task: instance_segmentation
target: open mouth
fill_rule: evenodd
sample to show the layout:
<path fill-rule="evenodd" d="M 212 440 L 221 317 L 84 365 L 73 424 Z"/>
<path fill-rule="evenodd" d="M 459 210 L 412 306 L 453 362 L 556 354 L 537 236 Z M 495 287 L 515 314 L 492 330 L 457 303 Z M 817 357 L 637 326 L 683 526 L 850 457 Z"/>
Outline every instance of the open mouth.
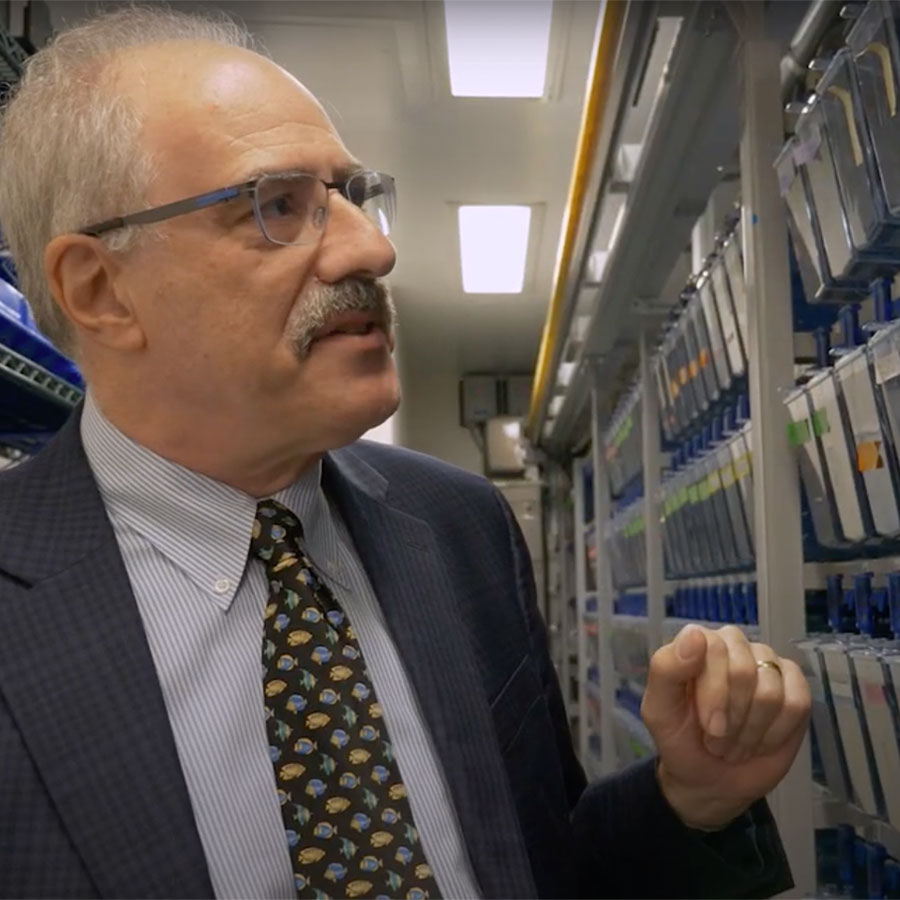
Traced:
<path fill-rule="evenodd" d="M 313 335 L 313 342 L 340 335 L 364 336 L 370 334 L 381 327 L 375 315 L 369 312 L 355 312 L 351 313 L 345 313 L 335 317 Z"/>
<path fill-rule="evenodd" d="M 356 350 L 380 350 L 384 348 L 393 353 L 395 343 L 392 331 L 375 310 L 341 313 L 328 320 L 326 324 L 314 332 L 309 341 L 308 350 L 321 345 L 343 344 Z"/>

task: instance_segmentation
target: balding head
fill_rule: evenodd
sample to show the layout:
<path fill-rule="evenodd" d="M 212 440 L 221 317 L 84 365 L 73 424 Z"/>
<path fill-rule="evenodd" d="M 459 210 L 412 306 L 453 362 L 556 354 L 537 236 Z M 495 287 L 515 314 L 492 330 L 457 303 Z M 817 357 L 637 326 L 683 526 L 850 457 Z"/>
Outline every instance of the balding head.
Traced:
<path fill-rule="evenodd" d="M 115 89 L 126 98 L 142 124 L 140 143 L 153 162 L 155 175 L 145 200 L 149 204 L 162 203 L 186 194 L 240 181 L 271 162 L 269 154 L 281 147 L 285 166 L 303 167 L 326 139 L 346 154 L 340 139 L 318 100 L 293 76 L 272 61 L 248 49 L 202 41 L 166 41 L 128 50 L 115 61 Z M 197 178 L 199 172 L 216 176 L 212 181 Z"/>
<path fill-rule="evenodd" d="M 43 269 L 43 248 L 56 235 L 120 212 L 122 208 L 139 208 L 154 174 L 152 162 L 138 140 L 142 124 L 135 110 L 117 90 L 113 62 L 146 45 L 168 42 L 203 42 L 236 49 L 252 49 L 255 43 L 247 30 L 225 17 L 185 15 L 161 6 L 129 7 L 100 15 L 62 33 L 27 61 L 25 73 L 4 112 L 0 130 L 0 221 L 15 258 L 21 283 L 40 329 L 65 352 L 75 351 L 72 329 L 50 295 Z M 126 229 L 109 237 L 108 245 L 122 250 L 137 236 Z"/>
<path fill-rule="evenodd" d="M 327 449 L 347 444 L 394 412 L 400 396 L 392 356 L 392 312 L 386 289 L 379 281 L 394 265 L 394 248 L 383 232 L 392 210 L 393 181 L 365 169 L 351 156 L 317 100 L 291 75 L 238 40 L 218 40 L 191 17 L 128 9 L 87 26 L 80 38 L 65 35 L 33 65 L 7 116 L 0 149 L 0 216 L 27 274 L 23 282 L 41 327 L 68 350 L 68 327 L 76 334 L 80 363 L 99 406 L 125 434 L 170 459 L 253 493 L 270 493 L 291 482 L 308 462 Z M 119 223 L 100 239 L 95 225 L 140 213 L 139 233 L 156 239 L 139 240 Z M 27 131 L 47 120 L 59 126 L 45 147 Z M 123 26 L 132 14 L 159 27 L 142 32 Z M 101 50 L 86 52 L 84 35 L 105 34 Z M 74 100 L 59 99 L 49 87 L 71 82 Z M 110 21 L 128 40 L 106 40 Z M 392 200 L 382 208 L 370 200 L 381 195 Z"/>

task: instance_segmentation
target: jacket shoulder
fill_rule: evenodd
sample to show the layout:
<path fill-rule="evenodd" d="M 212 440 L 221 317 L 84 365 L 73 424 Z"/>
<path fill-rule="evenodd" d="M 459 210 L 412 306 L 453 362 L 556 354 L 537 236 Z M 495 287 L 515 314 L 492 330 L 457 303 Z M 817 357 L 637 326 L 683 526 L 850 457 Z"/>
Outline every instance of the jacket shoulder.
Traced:
<path fill-rule="evenodd" d="M 482 502 L 494 504 L 497 492 L 493 484 L 483 476 L 422 453 L 405 448 L 367 441 L 359 441 L 338 453 L 349 453 L 379 473 L 387 482 L 390 495 L 395 500 L 402 500 L 404 506 L 421 505 L 440 501 L 470 504 Z"/>

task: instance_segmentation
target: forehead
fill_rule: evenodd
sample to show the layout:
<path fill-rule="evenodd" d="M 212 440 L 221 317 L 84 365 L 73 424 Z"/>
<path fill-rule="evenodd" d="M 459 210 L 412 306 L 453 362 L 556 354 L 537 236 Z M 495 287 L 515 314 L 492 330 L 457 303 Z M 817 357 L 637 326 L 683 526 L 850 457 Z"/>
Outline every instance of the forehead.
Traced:
<path fill-rule="evenodd" d="M 158 165 L 159 179 L 155 189 L 167 193 L 175 190 L 200 191 L 239 181 L 255 171 L 299 167 L 325 175 L 345 167 L 352 159 L 318 100 L 297 80 L 274 63 L 248 50 L 198 42 L 180 41 L 148 46 L 124 60 L 115 68 L 119 87 L 134 101 L 143 124 L 142 140 Z"/>

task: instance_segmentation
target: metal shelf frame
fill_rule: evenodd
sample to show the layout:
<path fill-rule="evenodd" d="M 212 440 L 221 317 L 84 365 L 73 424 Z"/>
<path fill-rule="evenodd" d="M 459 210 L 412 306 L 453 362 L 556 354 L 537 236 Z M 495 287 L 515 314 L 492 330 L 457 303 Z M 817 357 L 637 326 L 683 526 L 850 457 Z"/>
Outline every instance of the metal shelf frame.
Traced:
<path fill-rule="evenodd" d="M 10 378 L 20 385 L 39 394 L 43 398 L 53 401 L 65 406 L 75 406 L 83 396 L 83 392 L 36 363 L 7 347 L 0 345 L 0 376 Z"/>
<path fill-rule="evenodd" d="M 732 157 L 738 120 L 733 60 L 738 38 L 722 5 L 699 2 L 660 4 L 660 13 L 684 16 L 667 65 L 668 75 L 658 97 L 633 182 L 628 185 L 628 197 L 617 239 L 609 251 L 609 258 L 592 303 L 586 336 L 575 360 L 576 366 L 560 409 L 544 439 L 551 448 L 567 446 L 577 435 L 583 410 L 589 402 L 597 365 L 604 379 L 614 378 L 622 359 L 615 344 L 632 305 L 642 310 L 638 318 L 663 323 L 670 307 L 657 305 L 668 275 L 689 239 L 693 223 L 718 179 L 716 167 Z"/>
<path fill-rule="evenodd" d="M 826 788 L 818 783 L 813 786 L 814 802 L 814 822 L 816 828 L 828 828 L 843 824 L 850 824 L 867 840 L 882 844 L 890 856 L 900 860 L 900 832 L 885 821 L 872 816 L 850 803 L 845 802 L 836 797 Z"/>
<path fill-rule="evenodd" d="M 756 572 L 760 625 L 743 629 L 750 639 L 767 641 L 783 656 L 794 656 L 793 641 L 805 634 L 803 565 L 799 483 L 788 440 L 782 391 L 793 382 L 793 343 L 790 305 L 783 300 L 790 290 L 785 213 L 772 163 L 782 137 L 781 43 L 766 36 L 763 3 L 733 4 L 733 32 L 723 28 L 701 45 L 693 31 L 685 31 L 673 56 L 671 80 L 661 101 L 659 127 L 676 111 L 705 101 L 689 95 L 701 73 L 727 73 L 722 91 L 740 112 L 739 143 L 745 273 L 749 312 L 749 385 L 753 415 L 754 519 L 756 542 Z M 661 213 L 683 149 L 702 146 L 704 165 L 715 152 L 712 137 L 698 133 L 688 136 L 680 122 L 673 152 L 670 135 L 655 127 L 649 132 L 640 170 L 631 186 L 620 240 L 611 257 L 598 293 L 579 371 L 564 401 L 549 442 L 577 446 L 575 423 L 586 391 L 591 415 L 589 437 L 594 476 L 594 519 L 598 542 L 595 562 L 600 685 L 585 686 L 582 693 L 600 701 L 603 772 L 617 768 L 614 725 L 634 716 L 617 707 L 610 637 L 612 629 L 626 627 L 646 632 L 650 654 L 689 622 L 666 617 L 659 485 L 663 465 L 657 391 L 650 371 L 657 322 L 649 321 L 640 337 L 639 380 L 643 392 L 641 421 L 648 617 L 614 616 L 611 570 L 602 533 L 611 505 L 602 440 L 611 411 L 608 406 L 611 357 L 603 342 L 615 341 L 621 306 L 636 296 L 647 302 L 649 295 L 634 293 L 639 280 L 638 259 L 669 219 Z M 799 752 L 795 766 L 770 798 L 796 883 L 792 896 L 815 895 L 814 814 L 821 818 L 822 801 L 816 799 L 808 743 Z M 691 191 L 714 187 L 714 171 L 702 176 L 692 169 Z M 700 92 L 711 104 L 721 102 L 707 82 Z M 709 129 L 713 116 L 702 116 L 688 128 Z M 576 524 L 580 509 L 577 494 L 583 460 L 576 463 Z M 586 660 L 588 636 L 579 639 L 580 662 Z M 693 68 L 684 54 L 699 53 Z M 583 759 L 587 759 L 586 735 L 582 734 Z M 686 240 L 692 222 L 683 223 Z M 699 623 L 715 629 L 722 623 Z"/>
<path fill-rule="evenodd" d="M 741 5 L 741 52 L 743 125 L 740 146 L 743 251 L 748 311 L 750 404 L 753 415 L 752 448 L 754 472 L 754 526 L 759 617 L 763 640 L 784 657 L 797 654 L 791 641 L 805 634 L 803 557 L 798 470 L 788 441 L 783 389 L 793 385 L 793 329 L 791 305 L 785 301 L 791 285 L 785 212 L 773 164 L 772 149 L 783 141 L 781 65 L 781 47 L 766 36 L 762 5 L 748 2 Z M 769 798 L 801 896 L 811 896 L 816 887 L 811 754 L 807 737 L 790 772 Z"/>
<path fill-rule="evenodd" d="M 578 676 L 578 715 L 577 744 L 582 759 L 587 759 L 589 752 L 589 741 L 588 700 L 587 696 L 588 668 L 591 657 L 589 644 L 598 642 L 598 637 L 589 635 L 584 619 L 588 616 L 587 599 L 589 592 L 587 582 L 587 570 L 588 556 L 586 542 L 595 522 L 585 523 L 586 499 L 584 495 L 585 473 L 589 463 L 589 459 L 581 458 L 574 461 L 573 470 L 575 556 L 575 582 L 577 621 L 579 625 L 577 632 Z"/>

